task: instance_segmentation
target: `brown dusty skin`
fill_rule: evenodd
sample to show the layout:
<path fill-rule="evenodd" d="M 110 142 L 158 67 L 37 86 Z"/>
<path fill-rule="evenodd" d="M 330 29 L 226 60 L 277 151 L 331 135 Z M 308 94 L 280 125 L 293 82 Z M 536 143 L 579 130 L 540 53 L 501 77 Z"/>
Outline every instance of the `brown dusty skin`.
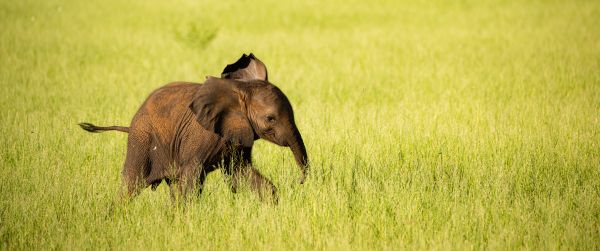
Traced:
<path fill-rule="evenodd" d="M 170 186 L 173 198 L 186 197 L 193 193 L 200 194 L 207 174 L 220 167 L 225 167 L 225 174 L 232 176 L 231 188 L 235 193 L 239 181 L 249 182 L 251 188 L 259 194 L 262 199 L 266 196 L 276 200 L 276 189 L 271 182 L 252 166 L 251 151 L 255 140 L 262 138 L 281 146 L 289 146 L 302 172 L 300 181 L 303 182 L 308 165 L 308 158 L 302 138 L 295 124 L 292 107 L 287 98 L 277 87 L 267 81 L 266 66 L 252 55 L 248 56 L 244 55 L 237 62 L 226 67 L 222 75 L 229 79 L 208 77 L 204 84 L 181 82 L 171 83 L 156 90 L 147 98 L 133 118 L 129 128 L 119 126 L 101 127 L 86 123 L 79 124 L 85 131 L 96 132 L 115 130 L 129 133 L 126 159 L 122 173 L 124 189 L 121 194 L 124 199 L 131 199 L 147 186 L 157 187 L 164 179 Z"/>

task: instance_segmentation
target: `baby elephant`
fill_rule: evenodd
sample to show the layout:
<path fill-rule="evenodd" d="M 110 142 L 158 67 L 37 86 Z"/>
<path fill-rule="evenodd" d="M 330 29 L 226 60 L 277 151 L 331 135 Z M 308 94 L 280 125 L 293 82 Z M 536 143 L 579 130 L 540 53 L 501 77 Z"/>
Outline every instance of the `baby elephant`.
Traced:
<path fill-rule="evenodd" d="M 300 133 L 295 123 L 292 106 L 282 91 L 268 81 L 266 66 L 252 54 L 248 55 L 244 54 L 238 61 L 226 67 L 220 78 L 208 77 L 203 84 L 182 82 L 171 83 L 156 90 L 147 98 L 133 118 L 130 127 L 113 126 L 101 127 L 86 123 L 79 124 L 83 129 L 92 132 L 115 130 L 129 133 L 128 138 L 127 153 L 122 173 L 123 183 L 121 197 L 126 200 L 131 199 L 143 189 L 151 185 L 154 190 L 164 179 L 170 187 L 172 198 L 187 198 L 191 194 L 200 194 L 207 174 L 220 167 L 224 167 L 224 173 L 231 178 L 231 189 L 235 193 L 240 181 L 248 182 L 252 190 L 256 191 L 261 198 L 270 197 L 277 200 L 276 189 L 273 184 L 252 166 L 251 154 L 254 141 L 261 138 L 281 146 L 289 146 L 301 171 L 300 183 L 304 182 L 308 166 L 308 156 Z"/>

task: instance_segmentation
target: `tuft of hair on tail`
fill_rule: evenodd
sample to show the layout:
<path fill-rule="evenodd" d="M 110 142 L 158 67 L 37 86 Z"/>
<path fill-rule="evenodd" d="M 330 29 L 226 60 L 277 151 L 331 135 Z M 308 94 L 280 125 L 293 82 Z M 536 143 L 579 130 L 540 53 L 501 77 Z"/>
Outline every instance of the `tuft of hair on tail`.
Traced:
<path fill-rule="evenodd" d="M 96 133 L 98 132 L 96 126 L 92 124 L 88 123 L 84 123 L 86 122 L 82 123 L 77 124 L 84 130 L 89 132 Z"/>

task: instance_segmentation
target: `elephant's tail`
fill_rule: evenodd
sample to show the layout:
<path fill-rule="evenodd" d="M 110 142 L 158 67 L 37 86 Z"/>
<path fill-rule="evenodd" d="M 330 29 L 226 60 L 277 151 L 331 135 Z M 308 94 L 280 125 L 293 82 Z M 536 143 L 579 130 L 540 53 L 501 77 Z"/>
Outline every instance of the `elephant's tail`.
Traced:
<path fill-rule="evenodd" d="M 129 133 L 129 127 L 115 126 L 110 126 L 106 127 L 96 126 L 92 124 L 88 123 L 79 123 L 78 125 L 83 129 L 89 132 L 96 133 L 100 132 L 113 130 Z"/>

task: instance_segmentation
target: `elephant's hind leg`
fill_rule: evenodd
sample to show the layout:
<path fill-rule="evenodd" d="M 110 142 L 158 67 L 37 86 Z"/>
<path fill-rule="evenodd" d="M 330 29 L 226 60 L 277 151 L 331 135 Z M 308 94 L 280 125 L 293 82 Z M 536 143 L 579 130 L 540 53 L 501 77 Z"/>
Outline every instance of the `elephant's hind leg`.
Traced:
<path fill-rule="evenodd" d="M 135 131 L 131 131 L 128 140 L 128 144 L 126 158 L 122 174 L 122 188 L 120 196 L 123 201 L 128 201 L 140 193 L 142 189 L 146 188 L 150 185 L 147 181 L 146 178 L 150 172 L 151 164 L 149 154 L 149 149 L 151 141 L 149 134 Z"/>

